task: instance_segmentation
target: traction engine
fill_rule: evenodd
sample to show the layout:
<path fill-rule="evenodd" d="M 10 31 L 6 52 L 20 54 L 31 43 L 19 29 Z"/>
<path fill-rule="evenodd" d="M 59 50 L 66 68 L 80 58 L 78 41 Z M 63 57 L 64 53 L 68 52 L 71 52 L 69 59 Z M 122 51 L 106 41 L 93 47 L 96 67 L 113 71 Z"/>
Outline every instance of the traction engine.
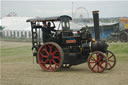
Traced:
<path fill-rule="evenodd" d="M 95 36 L 95 40 L 92 39 L 92 36 L 87 27 L 81 29 L 76 32 L 76 31 L 70 29 L 70 22 L 72 19 L 71 17 L 66 15 L 58 17 L 40 18 L 28 19 L 27 22 L 31 22 L 32 30 L 32 43 L 33 47 L 32 48 L 36 50 L 33 53 L 34 56 L 36 56 L 37 62 L 41 67 L 43 69 L 46 71 L 56 71 L 60 69 L 61 68 L 69 68 L 72 66 L 78 65 L 83 63 L 87 62 L 88 64 L 89 69 L 93 72 L 97 72 L 98 73 L 102 72 L 106 69 L 110 70 L 111 69 L 115 66 L 116 62 L 116 60 L 115 56 L 112 52 L 108 50 L 108 45 L 104 40 L 100 40 L 99 21 L 99 15 L 98 11 L 93 11 L 94 26 Z M 37 30 L 41 30 L 42 29 L 41 27 L 36 25 L 36 22 L 42 22 L 44 21 L 60 21 L 60 23 L 58 29 L 61 25 L 62 29 L 63 30 L 55 30 L 57 31 L 46 40 L 48 41 L 42 44 L 41 45 L 40 37 Z"/>

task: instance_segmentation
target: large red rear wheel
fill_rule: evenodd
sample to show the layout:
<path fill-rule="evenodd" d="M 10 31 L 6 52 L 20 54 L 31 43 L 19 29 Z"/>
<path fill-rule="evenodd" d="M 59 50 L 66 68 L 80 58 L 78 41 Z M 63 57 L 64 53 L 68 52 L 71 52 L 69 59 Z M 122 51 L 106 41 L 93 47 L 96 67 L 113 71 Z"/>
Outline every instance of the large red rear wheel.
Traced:
<path fill-rule="evenodd" d="M 105 54 L 99 51 L 96 51 L 94 52 L 89 56 L 88 61 L 88 65 L 91 71 L 93 72 L 100 73 L 104 71 L 107 67 L 107 59 L 105 55 L 103 55 Z"/>
<path fill-rule="evenodd" d="M 63 65 L 64 55 L 62 48 L 57 44 L 52 42 L 48 42 L 46 43 L 39 48 L 38 53 L 38 62 L 42 69 L 44 69 L 46 71 L 56 71 Z"/>
<path fill-rule="evenodd" d="M 116 58 L 114 54 L 110 51 L 107 51 L 106 54 L 108 59 L 108 63 L 107 70 L 111 70 L 116 64 Z"/>

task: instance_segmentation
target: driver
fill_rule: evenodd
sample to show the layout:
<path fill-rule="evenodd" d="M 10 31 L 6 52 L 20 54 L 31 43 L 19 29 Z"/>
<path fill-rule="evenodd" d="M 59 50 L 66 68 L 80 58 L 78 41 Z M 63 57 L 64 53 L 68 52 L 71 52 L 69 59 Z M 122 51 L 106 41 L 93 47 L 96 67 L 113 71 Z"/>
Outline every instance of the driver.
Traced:
<path fill-rule="evenodd" d="M 53 26 L 51 28 L 51 22 L 48 22 L 47 29 L 49 34 L 51 34 L 51 31 L 57 32 L 56 31 L 54 28 L 55 28 L 55 25 L 53 21 L 52 22 Z"/>
<path fill-rule="evenodd" d="M 43 21 L 43 25 L 41 29 L 43 33 L 43 43 L 45 43 L 49 37 L 49 35 L 47 29 L 48 26 L 46 25 L 46 21 Z"/>
<path fill-rule="evenodd" d="M 43 25 L 41 31 L 42 29 L 43 35 L 43 41 L 44 43 L 48 41 L 51 36 L 51 31 L 57 32 L 56 31 L 54 28 L 55 28 L 55 25 L 53 21 L 52 20 L 53 26 L 51 28 L 51 22 L 48 22 L 48 24 L 46 24 L 46 21 L 43 21 Z"/>

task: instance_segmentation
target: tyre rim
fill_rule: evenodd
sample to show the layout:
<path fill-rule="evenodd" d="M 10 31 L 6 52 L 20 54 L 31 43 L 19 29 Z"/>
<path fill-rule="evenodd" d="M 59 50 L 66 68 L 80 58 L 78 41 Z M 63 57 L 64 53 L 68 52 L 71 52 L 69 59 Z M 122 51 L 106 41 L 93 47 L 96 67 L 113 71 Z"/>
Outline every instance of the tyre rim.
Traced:
<path fill-rule="evenodd" d="M 110 51 L 107 51 L 106 56 L 107 54 L 108 62 L 107 70 L 110 70 L 115 66 L 116 62 L 116 58 L 114 54 Z"/>
<path fill-rule="evenodd" d="M 102 72 L 106 69 L 107 65 L 107 59 L 104 55 L 103 53 L 99 52 L 94 52 L 89 56 L 88 61 L 88 65 L 92 72 L 97 72 L 98 73 Z"/>
<path fill-rule="evenodd" d="M 59 50 L 55 45 L 51 44 L 45 44 L 47 45 L 44 45 L 39 49 L 38 54 L 38 60 L 40 65 L 44 70 L 49 71 L 55 71 L 60 67 L 61 63 L 61 54 Z"/>

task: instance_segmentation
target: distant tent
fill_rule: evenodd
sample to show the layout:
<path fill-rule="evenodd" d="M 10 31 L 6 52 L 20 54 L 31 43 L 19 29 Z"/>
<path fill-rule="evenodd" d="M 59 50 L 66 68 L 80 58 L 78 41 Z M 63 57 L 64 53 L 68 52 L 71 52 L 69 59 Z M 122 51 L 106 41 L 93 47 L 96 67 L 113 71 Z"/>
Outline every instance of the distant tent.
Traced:
<path fill-rule="evenodd" d="M 30 23 L 26 23 L 26 20 L 29 18 L 25 17 L 4 17 L 6 18 L 2 18 L 1 23 L 2 26 L 6 28 L 3 30 L 25 30 L 23 31 L 27 30 L 31 30 L 31 29 L 30 25 L 31 27 Z"/>

